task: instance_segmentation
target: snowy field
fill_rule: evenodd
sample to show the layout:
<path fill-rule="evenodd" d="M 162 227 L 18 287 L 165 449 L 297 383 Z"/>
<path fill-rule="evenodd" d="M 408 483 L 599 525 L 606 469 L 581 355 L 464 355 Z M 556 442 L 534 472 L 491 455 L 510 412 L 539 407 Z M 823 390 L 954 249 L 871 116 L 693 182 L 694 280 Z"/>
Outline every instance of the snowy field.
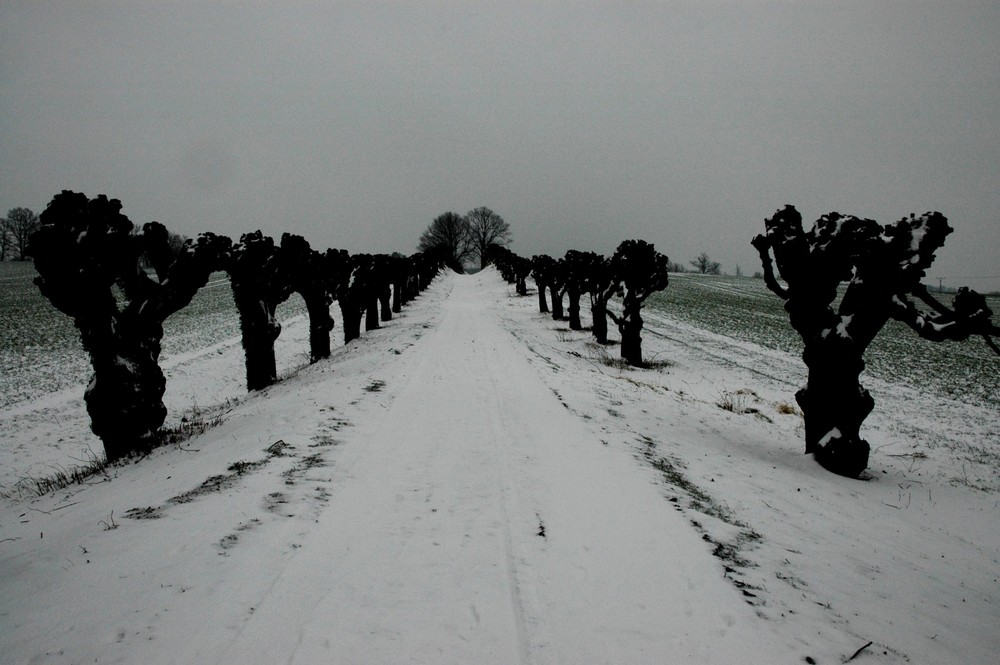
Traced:
<path fill-rule="evenodd" d="M 69 319 L 38 307 L 28 271 L 0 273 L 4 301 L 0 443 L 0 653 L 11 663 L 994 663 L 1000 650 L 1000 467 L 998 359 L 965 346 L 939 345 L 914 361 L 891 362 L 893 343 L 924 353 L 901 332 L 874 351 L 864 381 L 877 402 L 863 429 L 874 451 L 863 481 L 834 477 L 802 454 L 802 420 L 790 407 L 805 373 L 778 302 L 756 280 L 679 276 L 645 313 L 644 353 L 657 369 L 624 369 L 611 361 L 618 351 L 537 313 L 535 295 L 518 299 L 491 269 L 474 276 L 443 275 L 396 319 L 312 367 L 307 364 L 307 326 L 298 301 L 280 308 L 284 329 L 277 346 L 282 383 L 246 396 L 238 328 L 225 279 L 214 280 L 168 329 L 164 345 L 169 421 L 219 421 L 204 434 L 76 486 L 35 498 L 29 480 L 88 458 L 101 444 L 90 433 L 81 395 L 89 370 Z"/>

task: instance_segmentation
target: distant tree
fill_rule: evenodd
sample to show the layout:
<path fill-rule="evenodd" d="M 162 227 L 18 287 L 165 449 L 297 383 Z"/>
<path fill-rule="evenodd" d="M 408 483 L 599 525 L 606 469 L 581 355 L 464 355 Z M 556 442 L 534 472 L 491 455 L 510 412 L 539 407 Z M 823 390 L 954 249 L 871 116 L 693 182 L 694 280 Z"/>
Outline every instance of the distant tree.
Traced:
<path fill-rule="evenodd" d="M 467 213 L 466 218 L 468 226 L 470 242 L 473 253 L 479 256 L 481 269 L 486 267 L 488 260 L 487 252 L 491 245 L 506 247 L 511 242 L 511 233 L 508 223 L 499 215 L 486 207 L 479 207 Z"/>
<path fill-rule="evenodd" d="M 205 285 L 211 273 L 219 268 L 232 241 L 208 232 L 186 242 L 179 253 L 169 247 L 169 235 L 164 226 L 152 221 L 136 231 L 132 222 L 121 212 L 121 203 L 102 195 L 89 201 L 85 194 L 65 191 L 54 197 L 39 219 L 39 228 L 29 238 L 27 249 L 39 274 L 35 281 L 42 294 L 58 309 L 73 318 L 83 346 L 91 358 L 94 374 L 84 394 L 93 432 L 102 440 L 109 461 L 152 447 L 155 435 L 167 413 L 162 400 L 166 380 L 158 364 L 165 318 L 188 304 L 198 289 Z M 153 275 L 140 268 L 140 259 L 145 256 L 153 269 Z"/>
<path fill-rule="evenodd" d="M 679 273 L 683 273 L 687 272 L 687 268 L 683 264 L 670 261 L 672 262 L 668 262 L 668 272 Z"/>
<path fill-rule="evenodd" d="M 38 229 L 40 224 L 38 215 L 28 208 L 19 207 L 9 210 L 4 225 L 10 248 L 14 251 L 17 260 L 23 261 L 27 259 L 27 253 L 29 238 Z"/>
<path fill-rule="evenodd" d="M 281 326 L 275 316 L 277 306 L 290 296 L 294 287 L 292 273 L 289 263 L 284 258 L 272 238 L 265 236 L 259 231 L 242 235 L 239 244 L 232 248 L 226 268 L 229 275 L 235 303 L 239 314 L 246 365 L 247 388 L 251 391 L 262 389 L 276 382 L 277 376 L 274 343 L 280 334 Z"/>
<path fill-rule="evenodd" d="M 765 221 L 766 233 L 752 240 L 762 260 L 764 280 L 770 290 L 783 299 L 792 327 L 801 335 L 804 345 L 803 358 L 808 370 L 807 384 L 795 394 L 804 415 L 806 452 L 832 472 L 855 478 L 867 467 L 871 447 L 860 435 L 860 426 L 874 408 L 874 398 L 860 385 L 865 350 L 890 318 L 903 322 L 927 340 L 963 340 L 973 335 L 982 336 L 991 349 L 1000 355 L 1000 349 L 990 337 L 1000 335 L 983 295 L 962 288 L 949 308 L 931 297 L 921 280 L 951 230 L 945 217 L 936 211 L 901 219 L 893 225 L 880 226 L 876 221 L 831 213 L 820 218 L 809 232 L 803 230 L 801 217 L 794 207 L 787 206 Z M 911 299 L 922 301 L 931 311 L 921 312 Z M 780 284 L 774 270 L 775 262 L 785 285 Z"/>
<path fill-rule="evenodd" d="M 624 287 L 623 303 L 621 316 L 617 316 L 609 310 L 608 314 L 617 325 L 621 336 L 621 357 L 631 365 L 642 366 L 641 331 L 644 324 L 640 314 L 645 301 L 652 293 L 665 289 L 668 284 L 667 257 L 656 251 L 653 245 L 640 240 L 628 240 L 621 243 L 611 259 L 611 270 L 616 282 Z"/>
<path fill-rule="evenodd" d="M 464 262 L 474 254 L 468 219 L 456 213 L 452 212 L 447 212 L 434 219 L 421 235 L 418 245 L 419 252 L 433 252 L 445 257 L 445 263 L 456 272 L 465 273 Z"/>
<path fill-rule="evenodd" d="M 690 261 L 690 264 L 695 268 L 697 272 L 703 274 L 716 275 L 720 274 L 721 268 L 721 264 L 711 260 L 707 253 L 703 252 L 695 259 Z"/>

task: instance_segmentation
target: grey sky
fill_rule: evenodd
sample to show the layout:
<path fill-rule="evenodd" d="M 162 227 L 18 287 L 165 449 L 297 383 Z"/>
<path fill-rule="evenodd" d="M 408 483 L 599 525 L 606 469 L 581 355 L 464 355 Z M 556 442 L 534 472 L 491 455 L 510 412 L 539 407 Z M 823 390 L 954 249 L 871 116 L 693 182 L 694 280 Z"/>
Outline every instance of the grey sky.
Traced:
<path fill-rule="evenodd" d="M 622 239 L 641 237 L 680 263 L 705 250 L 731 273 L 738 263 L 747 275 L 760 268 L 749 240 L 777 208 L 791 202 L 809 222 L 831 209 L 889 223 L 911 212 L 940 210 L 956 227 L 931 272 L 952 284 L 1000 290 L 1000 2 L 816 2 L 361 2 L 3 2 L 0 15 L 0 209 L 27 206 L 40 212 L 62 188 L 119 198 L 134 222 L 157 220 L 182 234 L 298 231 L 317 248 L 414 252 L 419 234 L 437 214 L 487 205 L 511 223 L 516 253 L 561 255 L 570 247 L 610 254 Z"/>

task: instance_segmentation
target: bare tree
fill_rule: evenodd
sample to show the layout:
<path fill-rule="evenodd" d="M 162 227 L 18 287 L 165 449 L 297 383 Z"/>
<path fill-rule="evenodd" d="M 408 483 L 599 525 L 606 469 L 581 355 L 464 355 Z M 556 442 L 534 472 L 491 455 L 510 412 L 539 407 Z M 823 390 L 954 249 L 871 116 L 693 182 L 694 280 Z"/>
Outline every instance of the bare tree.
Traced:
<path fill-rule="evenodd" d="M 10 210 L 6 218 L 5 229 L 11 248 L 16 252 L 17 260 L 24 261 L 27 257 L 28 239 L 39 227 L 39 217 L 31 209 L 18 207 Z"/>
<path fill-rule="evenodd" d="M 865 351 L 890 318 L 903 322 L 927 340 L 963 340 L 973 335 L 981 336 L 997 354 L 1000 350 L 991 337 L 1000 335 L 1000 327 L 993 324 L 984 296 L 964 288 L 958 292 L 950 308 L 932 298 L 921 282 L 948 234 L 952 231 L 945 217 L 936 211 L 901 219 L 893 225 L 880 226 L 876 221 L 831 213 L 820 218 L 809 232 L 803 230 L 801 217 L 794 207 L 787 206 L 765 221 L 766 233 L 755 237 L 752 244 L 759 252 L 768 288 L 783 299 L 793 328 L 801 335 L 804 344 L 803 359 L 808 369 L 807 384 L 795 394 L 803 413 L 805 429 L 805 451 L 832 472 L 855 478 L 867 467 L 870 447 L 860 434 L 861 424 L 874 408 L 874 399 L 860 383 Z M 931 311 L 919 311 L 912 298 L 922 301 Z M 773 264 L 785 283 L 779 283 Z"/>
<path fill-rule="evenodd" d="M 10 244 L 10 236 L 8 232 L 8 222 L 6 217 L 4 218 L 0 218 L 0 261 L 5 261 Z"/>
<path fill-rule="evenodd" d="M 690 261 L 690 264 L 695 268 L 698 273 L 705 274 L 716 275 L 720 274 L 721 264 L 711 260 L 707 253 L 703 252 L 695 259 Z"/>
<path fill-rule="evenodd" d="M 471 242 L 468 220 L 457 213 L 451 212 L 446 212 L 433 220 L 420 236 L 418 246 L 419 252 L 447 255 L 446 264 L 458 273 L 464 273 L 464 262 L 474 253 Z"/>
<path fill-rule="evenodd" d="M 472 252 L 480 257 L 480 269 L 485 268 L 488 263 L 488 250 L 493 245 L 504 247 L 510 243 L 511 235 L 509 224 L 499 215 L 487 207 L 479 207 L 469 212 L 466 217 Z"/>

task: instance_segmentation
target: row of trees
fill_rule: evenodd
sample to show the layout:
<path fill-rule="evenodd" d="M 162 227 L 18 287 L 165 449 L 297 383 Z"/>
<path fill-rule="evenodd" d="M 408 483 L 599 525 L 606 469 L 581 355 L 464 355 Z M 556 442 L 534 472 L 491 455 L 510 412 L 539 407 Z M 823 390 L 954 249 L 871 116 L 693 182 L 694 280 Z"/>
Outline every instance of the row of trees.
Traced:
<path fill-rule="evenodd" d="M 428 285 L 446 258 L 440 251 L 419 253 L 412 256 L 355 254 L 333 249 L 318 253 L 300 236 L 284 233 L 279 243 L 259 232 L 244 234 L 237 244 L 227 237 L 207 232 L 179 244 L 163 225 L 153 221 L 138 228 L 121 212 L 121 202 L 102 196 L 92 199 L 81 193 L 64 191 L 51 200 L 27 246 L 37 270 L 36 285 L 56 308 L 73 318 L 95 373 L 84 394 L 94 433 L 101 438 L 109 461 L 149 447 L 167 415 L 162 399 L 166 382 L 159 364 L 164 320 L 188 304 L 214 271 L 227 271 L 241 324 L 248 390 L 258 390 L 276 382 L 274 343 L 282 329 L 275 317 L 276 307 L 294 293 L 302 295 L 309 316 L 311 357 L 313 361 L 330 356 L 330 332 L 334 326 L 329 309 L 335 299 L 340 306 L 345 344 L 360 336 L 363 317 L 367 331 L 377 327 Z"/>
<path fill-rule="evenodd" d="M 809 372 L 806 385 L 795 394 L 805 422 L 805 452 L 834 473 L 857 478 L 868 465 L 870 446 L 860 435 L 861 424 L 874 408 L 874 399 L 860 383 L 865 351 L 889 318 L 904 323 L 925 339 L 959 341 L 978 335 L 998 355 L 1000 348 L 992 338 L 1000 335 L 984 296 L 967 288 L 959 289 L 950 307 L 934 298 L 922 282 L 937 250 L 952 230 L 944 216 L 935 212 L 905 218 L 885 227 L 871 220 L 831 213 L 820 218 L 809 232 L 803 229 L 801 217 L 793 207 L 787 206 L 765 221 L 766 232 L 751 242 L 760 255 L 766 286 L 785 301 L 791 324 L 804 341 L 803 359 Z M 607 343 L 607 317 L 613 319 L 621 334 L 621 356 L 632 365 L 641 366 L 641 310 L 646 297 L 668 286 L 667 272 L 678 267 L 642 240 L 624 241 L 610 259 L 588 252 L 568 251 L 561 260 L 542 255 L 527 260 L 502 247 L 492 247 L 488 257 L 521 295 L 527 294 L 526 279 L 532 275 L 538 287 L 539 312 L 549 313 L 546 291 L 551 295 L 552 318 L 563 319 L 563 297 L 568 299 L 569 328 L 580 330 L 579 304 L 582 294 L 590 294 L 593 336 L 599 343 Z M 691 264 L 702 273 L 717 274 L 719 266 L 703 254 Z M 606 305 L 613 296 L 622 296 L 621 315 L 611 312 Z"/>
<path fill-rule="evenodd" d="M 499 215 L 487 207 L 477 207 L 463 216 L 453 212 L 447 212 L 436 217 L 420 237 L 418 248 L 421 252 L 431 251 L 445 254 L 448 266 L 459 273 L 464 273 L 466 263 L 478 257 L 481 269 L 487 265 L 489 248 L 507 246 L 511 239 L 509 224 Z"/>
<path fill-rule="evenodd" d="M 526 280 L 531 275 L 537 285 L 539 312 L 550 313 L 555 320 L 568 318 L 569 327 L 574 330 L 583 330 L 580 318 L 580 302 L 584 294 L 589 295 L 592 323 L 591 329 L 597 343 L 608 344 L 608 317 L 615 323 L 621 336 L 620 352 L 622 359 L 634 366 L 643 366 L 641 339 L 643 324 L 641 312 L 647 298 L 668 286 L 668 257 L 656 251 L 654 245 L 641 240 L 628 240 L 621 243 L 610 259 L 592 252 L 570 250 L 558 261 L 547 255 L 535 255 L 530 260 L 518 256 L 507 248 L 496 246 L 490 248 L 486 258 L 496 265 L 502 276 L 523 295 L 527 293 Z M 621 312 L 616 314 L 607 305 L 614 296 L 622 297 Z M 564 297 L 567 307 L 563 309 Z"/>

